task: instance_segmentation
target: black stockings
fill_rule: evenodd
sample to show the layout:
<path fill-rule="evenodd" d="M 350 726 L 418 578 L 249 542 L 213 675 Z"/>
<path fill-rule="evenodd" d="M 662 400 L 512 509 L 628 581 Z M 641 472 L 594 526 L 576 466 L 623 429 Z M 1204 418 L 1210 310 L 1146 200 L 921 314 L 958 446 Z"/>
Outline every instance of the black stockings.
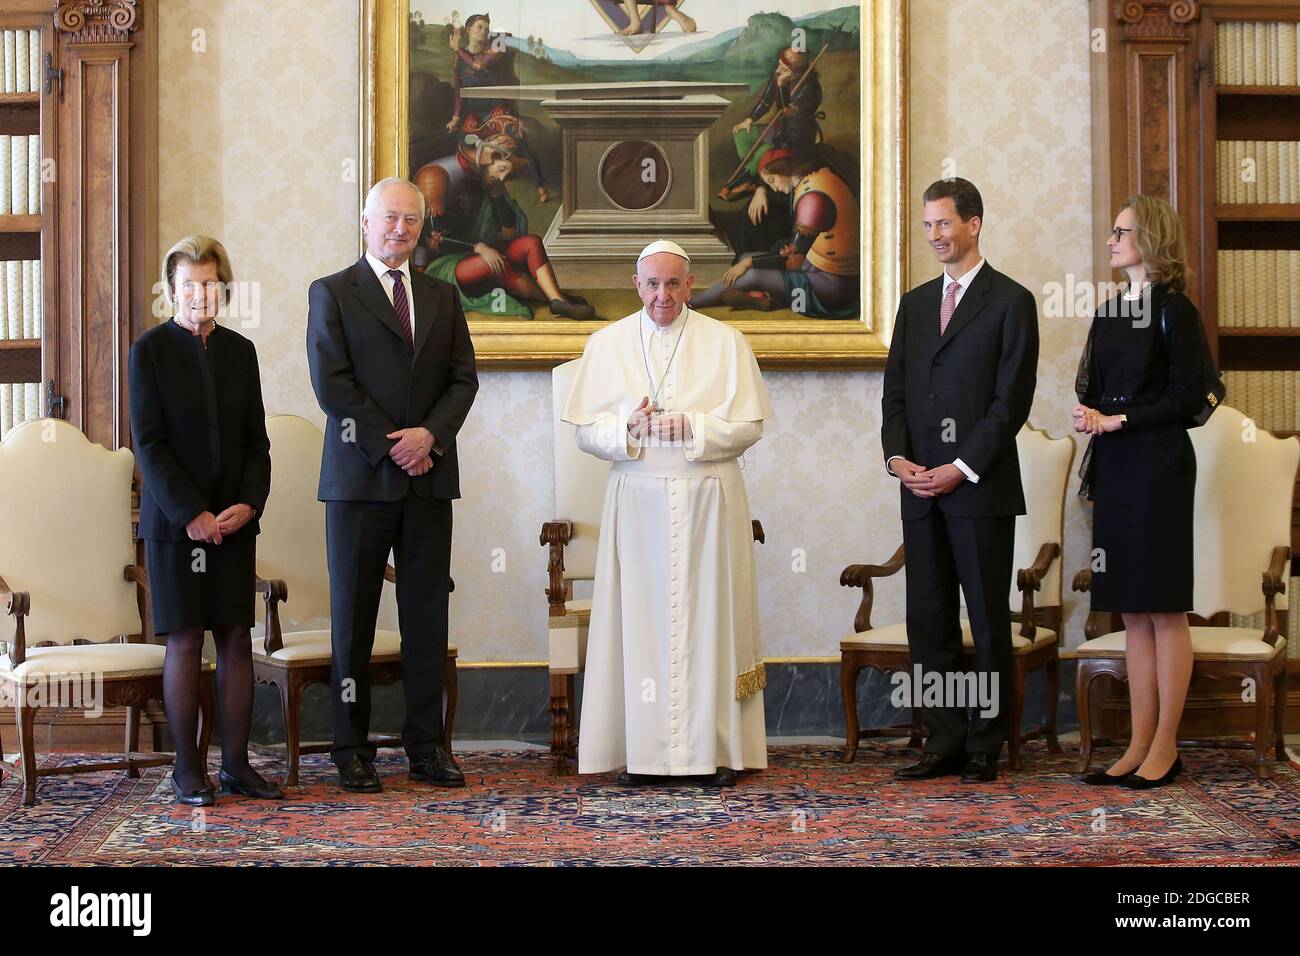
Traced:
<path fill-rule="evenodd" d="M 198 753 L 199 685 L 204 630 L 186 629 L 168 634 L 164 671 L 164 705 L 176 751 L 174 777 L 183 790 L 193 791 L 207 786 L 205 756 Z M 250 633 L 247 627 L 221 624 L 213 632 L 217 653 L 216 698 L 222 753 L 222 770 L 241 781 L 250 782 L 259 779 L 249 765 L 247 749 L 252 715 L 253 681 Z"/>

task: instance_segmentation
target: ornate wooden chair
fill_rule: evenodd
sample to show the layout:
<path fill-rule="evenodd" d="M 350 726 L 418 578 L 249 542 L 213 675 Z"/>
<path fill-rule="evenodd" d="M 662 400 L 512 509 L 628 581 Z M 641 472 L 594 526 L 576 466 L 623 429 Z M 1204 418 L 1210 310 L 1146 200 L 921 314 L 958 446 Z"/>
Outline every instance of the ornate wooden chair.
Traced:
<path fill-rule="evenodd" d="M 562 421 L 562 415 L 580 360 L 573 360 L 553 368 L 552 388 L 555 518 L 542 524 L 539 543 L 548 549 L 548 629 L 551 726 L 551 747 L 556 775 L 567 775 L 577 754 L 576 676 L 584 669 L 591 607 L 590 599 L 574 599 L 573 582 L 594 580 L 601 518 L 610 464 L 578 450 L 575 427 Z M 761 523 L 753 519 L 755 541 L 765 541 Z"/>
<path fill-rule="evenodd" d="M 259 579 L 258 588 L 265 602 L 265 619 L 253 633 L 254 680 L 279 687 L 286 741 L 286 785 L 297 786 L 300 754 L 329 752 L 330 744 L 303 745 L 300 740 L 301 701 L 307 687 L 330 682 L 332 655 L 329 584 L 325 534 L 325 505 L 316 499 L 323 438 L 320 428 L 305 419 L 291 415 L 271 415 L 266 422 L 271 444 L 273 479 L 270 497 L 260 521 L 257 555 Z M 371 686 L 389 685 L 402 678 L 399 631 L 377 629 L 369 669 Z M 457 693 L 457 648 L 449 644 L 444 689 L 444 742 L 450 752 Z M 374 736 L 371 741 L 378 747 L 400 747 L 400 736 Z M 390 564 L 385 571 L 386 580 L 396 583 L 395 569 Z"/>
<path fill-rule="evenodd" d="M 1014 565 L 1018 570 L 1011 590 L 1013 659 L 1011 692 L 1002 699 L 1011 710 L 1011 728 L 1008 741 L 1009 767 L 1020 770 L 1022 742 L 1044 736 L 1050 752 L 1061 753 L 1056 734 L 1057 699 L 1059 692 L 1059 651 L 1062 619 L 1060 554 L 1062 549 L 1065 493 L 1076 446 L 1071 436 L 1055 439 L 1027 425 L 1016 436 L 1027 513 L 1016 519 Z M 868 667 L 883 673 L 912 670 L 905 622 L 874 629 L 870 620 L 874 596 L 873 579 L 894 575 L 905 566 L 902 545 L 884 565 L 850 565 L 841 573 L 840 585 L 863 588 L 864 595 L 854 621 L 854 634 L 841 642 L 841 691 L 847 730 L 842 761 L 853 761 L 861 738 L 909 734 L 909 746 L 920 747 L 922 734 L 920 707 L 913 707 L 910 723 L 880 728 L 860 728 L 856 692 L 860 672 Z M 1020 728 L 1028 672 L 1041 669 L 1047 674 L 1048 693 L 1046 722 L 1024 733 Z M 968 620 L 961 620 L 963 642 L 968 665 L 973 667 L 974 645 Z M 1041 591 L 1045 597 L 1036 601 L 1034 594 Z"/>
<path fill-rule="evenodd" d="M 130 505 L 134 457 L 128 449 L 110 451 L 88 441 L 76 427 L 56 419 L 39 419 L 16 427 L 0 445 L 0 598 L 5 614 L 0 617 L 0 639 L 8 649 L 0 661 L 0 700 L 14 706 L 26 806 L 34 805 L 39 777 L 125 768 L 129 777 L 138 778 L 140 768 L 171 764 L 171 754 L 138 754 L 140 706 L 149 700 L 161 700 L 165 645 L 143 642 L 141 603 L 148 595 L 148 576 L 134 561 Z M 34 728 L 36 713 L 43 708 L 84 709 L 119 706 L 127 708 L 125 751 L 122 760 L 46 768 L 37 768 Z M 211 729 L 212 665 L 205 661 L 201 685 L 200 753 L 206 753 Z"/>
<path fill-rule="evenodd" d="M 1300 437 L 1279 438 L 1247 426 L 1244 414 L 1224 404 L 1203 426 L 1189 432 L 1196 456 L 1194 590 L 1191 635 L 1193 650 L 1192 684 L 1229 681 L 1252 683 L 1256 717 L 1253 740 L 1217 738 L 1182 740 L 1179 745 L 1254 749 L 1257 776 L 1268 776 L 1271 747 L 1277 760 L 1286 760 L 1283 738 L 1283 709 L 1286 696 L 1286 582 L 1289 575 L 1292 505 L 1297 468 L 1300 463 Z M 1090 695 L 1092 682 L 1104 675 L 1126 682 L 1125 633 L 1120 614 L 1093 612 L 1085 628 L 1086 641 L 1072 652 L 1079 661 L 1076 692 L 1081 734 L 1079 771 L 1087 770 L 1094 747 L 1119 741 L 1092 738 Z M 1230 613 L 1249 615 L 1264 611 L 1264 629 L 1228 626 Z M 1093 571 L 1087 568 L 1074 577 L 1074 590 L 1089 592 Z"/>

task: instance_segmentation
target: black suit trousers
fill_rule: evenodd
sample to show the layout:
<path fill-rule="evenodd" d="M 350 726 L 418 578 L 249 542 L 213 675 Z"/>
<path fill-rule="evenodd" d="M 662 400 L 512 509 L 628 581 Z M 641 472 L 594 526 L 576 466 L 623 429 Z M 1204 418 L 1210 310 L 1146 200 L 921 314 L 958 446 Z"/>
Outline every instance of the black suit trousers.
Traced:
<path fill-rule="evenodd" d="M 982 752 L 997 756 L 1009 733 L 1010 705 L 1012 652 L 1009 595 L 1014 555 L 1014 516 L 962 517 L 946 515 L 936 501 L 924 516 L 903 521 L 906 581 L 906 623 L 913 666 L 920 664 L 923 676 L 934 672 L 944 678 L 944 688 L 951 686 L 947 675 L 965 672 L 960 621 L 959 585 L 965 596 L 974 645 L 977 680 L 993 692 L 996 715 L 984 717 L 977 702 L 968 699 L 969 709 L 946 695 L 941 707 L 922 707 L 922 719 L 928 733 L 924 751 L 948 756 Z M 913 686 L 913 701 L 919 701 L 922 688 Z"/>
<path fill-rule="evenodd" d="M 450 499 L 420 497 L 412 491 L 399 501 L 326 501 L 327 545 L 331 592 L 332 633 L 333 759 L 338 765 L 358 754 L 373 760 L 376 750 L 369 740 L 371 693 L 368 675 L 385 569 L 391 549 L 394 559 L 406 716 L 402 734 L 403 746 L 412 761 L 427 756 L 442 742 L 444 677 L 448 642 L 448 596 L 453 508 Z"/>

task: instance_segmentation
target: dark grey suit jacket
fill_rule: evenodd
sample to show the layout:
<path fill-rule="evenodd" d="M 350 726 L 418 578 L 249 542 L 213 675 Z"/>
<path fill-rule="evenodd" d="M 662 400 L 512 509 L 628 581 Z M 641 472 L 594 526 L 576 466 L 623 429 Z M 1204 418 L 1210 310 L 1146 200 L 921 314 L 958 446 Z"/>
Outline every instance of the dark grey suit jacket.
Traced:
<path fill-rule="evenodd" d="M 966 480 L 948 494 L 933 498 L 919 498 L 900 484 L 903 519 L 924 517 L 936 501 L 945 514 L 969 517 L 1017 516 L 1025 511 L 1015 439 L 1027 419 L 1035 390 L 1039 341 L 1036 303 L 1030 291 L 996 270 L 986 261 L 960 300 L 944 335 L 938 335 L 943 275 L 907 292 L 900 301 L 884 378 L 882 406 L 882 443 L 886 461 L 895 454 L 931 469 L 960 458 L 979 478 L 978 484 Z"/>
<path fill-rule="evenodd" d="M 364 256 L 347 269 L 315 281 L 310 285 L 307 348 L 311 379 L 318 402 L 328 417 L 317 498 L 323 501 L 396 501 L 405 497 L 412 485 L 419 496 L 452 499 L 460 497 L 456 438 L 472 404 L 478 387 L 473 346 L 456 287 L 412 269 L 410 290 L 415 316 L 414 353 L 408 346 L 385 290 Z M 434 468 L 418 478 L 411 478 L 387 456 L 397 441 L 385 436 L 398 429 L 422 425 L 435 435 Z"/>

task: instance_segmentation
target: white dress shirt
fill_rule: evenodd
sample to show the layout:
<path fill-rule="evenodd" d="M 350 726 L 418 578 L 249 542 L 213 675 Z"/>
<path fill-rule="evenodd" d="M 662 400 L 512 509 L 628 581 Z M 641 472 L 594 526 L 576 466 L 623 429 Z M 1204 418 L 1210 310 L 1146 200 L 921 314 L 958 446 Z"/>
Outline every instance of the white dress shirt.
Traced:
<path fill-rule="evenodd" d="M 388 274 L 390 267 L 367 251 L 365 257 L 367 261 L 375 272 L 391 304 L 394 300 L 394 288 L 395 280 Z M 416 320 L 414 312 L 413 291 L 411 280 L 409 257 L 397 270 L 403 274 L 406 294 L 408 314 L 411 328 L 412 340 L 415 341 Z"/>
<path fill-rule="evenodd" d="M 941 292 L 941 301 L 947 297 L 950 286 L 956 282 L 958 286 L 954 302 L 954 312 L 976 275 L 986 262 L 982 257 L 977 264 L 966 273 L 958 278 L 954 278 L 945 270 L 943 274 L 944 283 Z M 965 475 L 966 479 L 977 484 L 980 478 L 959 458 L 952 463 Z M 888 459 L 886 465 L 890 475 L 894 474 L 891 466 L 892 461 L 903 456 L 895 455 Z"/>

